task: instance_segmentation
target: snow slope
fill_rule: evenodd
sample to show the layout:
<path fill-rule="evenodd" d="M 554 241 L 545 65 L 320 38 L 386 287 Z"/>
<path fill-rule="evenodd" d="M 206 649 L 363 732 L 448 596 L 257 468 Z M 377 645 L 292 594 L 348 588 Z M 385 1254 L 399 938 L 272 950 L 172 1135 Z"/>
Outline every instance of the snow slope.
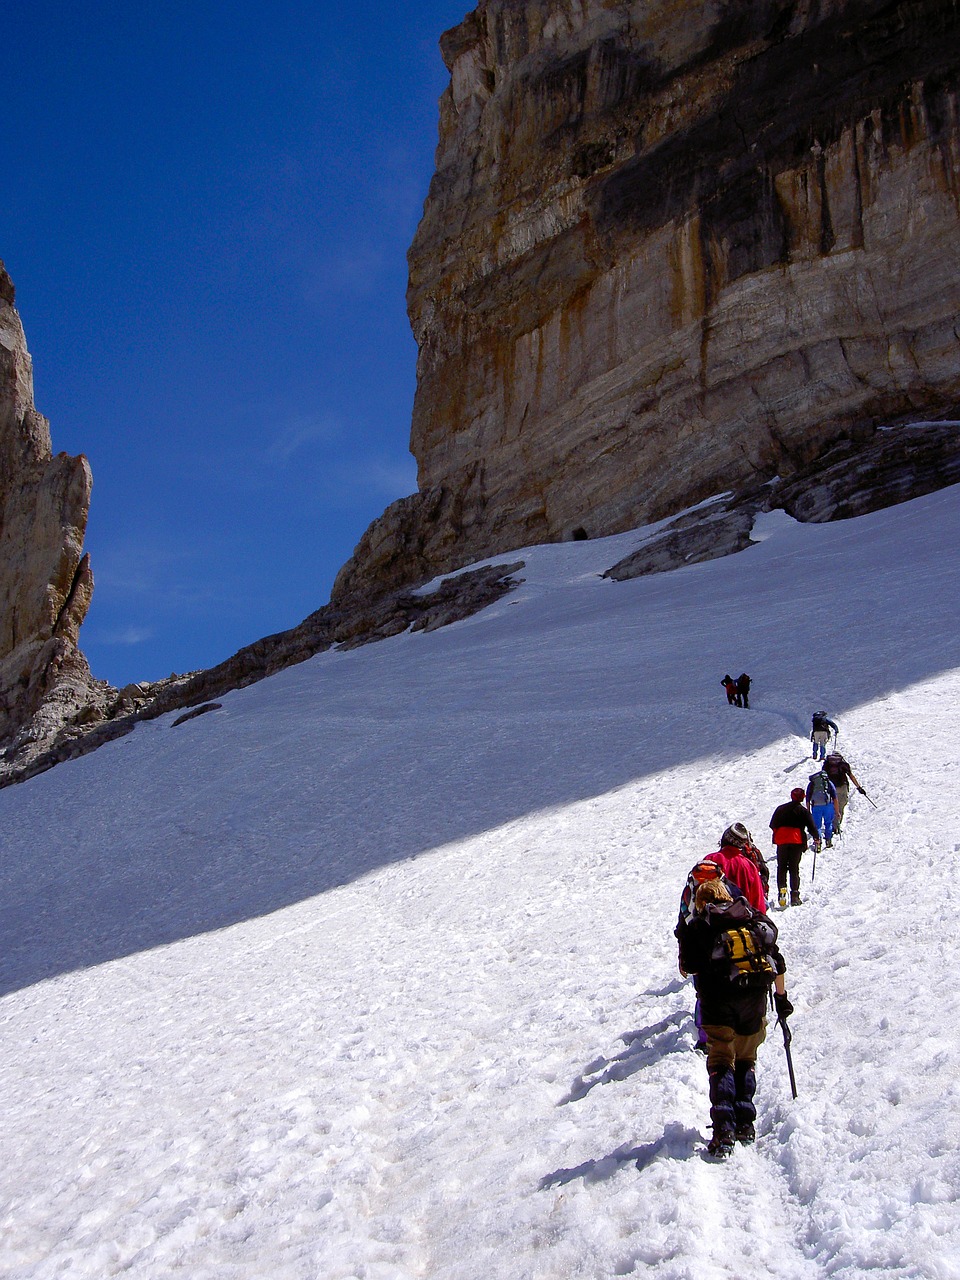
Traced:
<path fill-rule="evenodd" d="M 0 795 L 2 830 L 0 1273 L 12 1279 L 349 1280 L 564 1280 L 568 1277 L 960 1277 L 956 941 L 960 916 L 957 706 L 960 702 L 960 489 L 951 489 L 878 514 L 820 527 L 767 516 L 744 554 L 621 585 L 597 577 L 646 534 L 527 550 L 523 587 L 462 624 L 317 658 L 224 699 L 223 709 L 172 729 L 170 717 Z M 765 845 L 770 812 L 808 772 L 806 725 L 819 703 L 841 724 L 841 744 L 879 809 L 854 796 L 842 845 L 804 862 L 805 906 L 776 915 L 789 968 L 799 1100 L 792 1102 L 778 1036 L 760 1051 L 759 1142 L 720 1167 L 701 1159 L 708 1118 L 704 1062 L 692 1050 L 692 987 L 678 977 L 672 931 L 682 879 L 730 820 L 745 820 Z M 751 711 L 727 707 L 719 677 L 746 669 L 755 679 Z"/>

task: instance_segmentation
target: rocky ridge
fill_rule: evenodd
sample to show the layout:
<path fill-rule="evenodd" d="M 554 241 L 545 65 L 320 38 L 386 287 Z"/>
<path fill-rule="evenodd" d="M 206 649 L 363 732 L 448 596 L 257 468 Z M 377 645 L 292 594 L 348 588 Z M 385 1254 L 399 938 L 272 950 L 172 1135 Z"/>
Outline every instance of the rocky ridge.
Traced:
<path fill-rule="evenodd" d="M 92 483 L 89 465 L 83 456 L 53 455 L 48 421 L 34 407 L 32 367 L 9 276 L 0 263 L 0 742 L 31 725 L 35 737 L 46 737 L 77 717 L 99 718 L 106 706 L 110 687 L 94 680 L 78 645 L 79 630 L 92 598 L 93 576 L 83 546 Z"/>
<path fill-rule="evenodd" d="M 386 593 L 373 600 L 356 599 L 347 604 L 324 606 L 293 628 L 261 639 L 214 667 L 147 684 L 132 684 L 120 691 L 110 689 L 105 704 L 87 704 L 80 714 L 43 730 L 35 721 L 15 737 L 0 757 L 0 787 L 22 781 L 69 759 L 74 759 L 131 732 L 137 724 L 186 707 L 198 714 L 217 707 L 210 701 L 334 647 L 347 650 L 410 630 L 427 632 L 472 615 L 516 586 L 523 561 L 509 563 L 484 566 L 442 581 L 432 588 Z M 174 727 L 194 717 L 190 714 L 177 718 Z"/>

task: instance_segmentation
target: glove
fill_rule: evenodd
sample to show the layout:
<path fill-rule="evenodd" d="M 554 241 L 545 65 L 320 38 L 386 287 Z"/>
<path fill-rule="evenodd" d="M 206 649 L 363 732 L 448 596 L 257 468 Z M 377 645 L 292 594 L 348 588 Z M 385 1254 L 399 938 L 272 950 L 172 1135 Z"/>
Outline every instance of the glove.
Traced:
<path fill-rule="evenodd" d="M 786 994 L 774 993 L 774 1003 L 779 1021 L 785 1021 L 794 1011 L 794 1007 Z"/>
<path fill-rule="evenodd" d="M 866 793 L 863 787 L 858 785 L 857 789 L 860 794 L 866 795 Z"/>

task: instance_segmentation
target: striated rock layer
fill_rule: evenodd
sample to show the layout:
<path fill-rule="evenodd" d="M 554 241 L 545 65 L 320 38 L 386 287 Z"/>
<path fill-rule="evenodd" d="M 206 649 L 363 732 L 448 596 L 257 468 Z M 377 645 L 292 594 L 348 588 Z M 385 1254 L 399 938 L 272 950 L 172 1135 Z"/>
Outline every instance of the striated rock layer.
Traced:
<path fill-rule="evenodd" d="M 866 440 L 878 424 L 911 415 L 946 416 L 960 396 L 960 108 L 960 13 L 954 0 L 686 0 L 484 0 L 440 44 L 452 79 L 442 100 L 437 168 L 410 257 L 409 311 L 420 350 L 411 446 L 419 465 L 419 493 L 392 506 L 369 530 L 335 586 L 335 596 L 382 589 L 526 543 L 613 532 L 664 516 L 720 490 L 737 489 L 804 468 L 837 439 Z"/>
<path fill-rule="evenodd" d="M 91 679 L 88 665 L 77 647 L 79 629 L 90 603 L 94 583 L 83 544 L 91 490 L 91 473 L 85 458 L 52 453 L 48 421 L 34 409 L 31 364 L 9 277 L 0 263 L 0 742 L 17 732 L 44 734 L 76 716 L 97 716 L 100 687 Z"/>

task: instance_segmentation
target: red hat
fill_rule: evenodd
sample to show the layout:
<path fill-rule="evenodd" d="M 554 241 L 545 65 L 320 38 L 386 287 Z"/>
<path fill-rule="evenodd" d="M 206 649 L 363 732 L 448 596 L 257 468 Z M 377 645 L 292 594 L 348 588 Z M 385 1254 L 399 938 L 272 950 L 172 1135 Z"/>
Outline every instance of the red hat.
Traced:
<path fill-rule="evenodd" d="M 798 787 L 791 790 L 790 796 L 792 801 L 802 801 L 805 797 L 805 792 L 803 789 Z"/>
<path fill-rule="evenodd" d="M 722 874 L 719 865 L 709 859 L 705 859 L 698 863 L 691 871 L 691 876 L 697 884 L 703 883 L 707 881 L 720 878 Z"/>

